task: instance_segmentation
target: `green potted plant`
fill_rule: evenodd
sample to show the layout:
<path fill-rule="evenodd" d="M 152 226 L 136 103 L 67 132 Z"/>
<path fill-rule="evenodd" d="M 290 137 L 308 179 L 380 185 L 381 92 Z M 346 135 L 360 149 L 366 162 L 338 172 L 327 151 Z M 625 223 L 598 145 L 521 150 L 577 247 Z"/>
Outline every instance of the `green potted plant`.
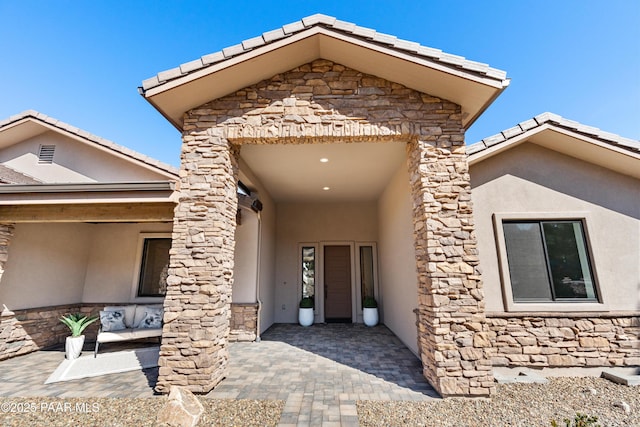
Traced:
<path fill-rule="evenodd" d="M 299 304 L 299 321 L 300 325 L 305 327 L 313 324 L 314 318 L 314 299 L 312 296 L 308 296 L 302 298 Z"/>
<path fill-rule="evenodd" d="M 366 296 L 363 301 L 363 320 L 366 326 L 376 326 L 379 320 L 378 310 L 378 306 L 375 298 L 371 296 Z"/>
<path fill-rule="evenodd" d="M 82 333 L 89 325 L 98 320 L 98 316 L 87 316 L 80 313 L 73 314 L 70 314 L 61 318 L 59 320 L 71 330 L 71 336 L 66 338 L 65 347 L 65 357 L 70 360 L 78 358 L 84 345 L 85 337 Z"/>

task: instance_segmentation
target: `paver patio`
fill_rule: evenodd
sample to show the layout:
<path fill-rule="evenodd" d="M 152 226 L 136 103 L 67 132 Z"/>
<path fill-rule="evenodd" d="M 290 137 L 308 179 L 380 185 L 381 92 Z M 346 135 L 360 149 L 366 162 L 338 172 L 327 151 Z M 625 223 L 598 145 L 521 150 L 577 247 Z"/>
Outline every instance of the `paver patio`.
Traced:
<path fill-rule="evenodd" d="M 206 397 L 240 399 L 277 399 L 286 401 L 280 425 L 357 425 L 356 400 L 428 400 L 439 396 L 422 376 L 420 361 L 383 325 L 371 329 L 361 325 L 316 325 L 306 328 L 291 324 L 276 324 L 263 334 L 261 343 L 231 343 L 229 370 L 226 378 Z M 63 359 L 62 350 L 42 351 L 0 362 L 0 396 L 24 397 L 45 396 L 68 397 L 152 397 L 158 368 L 44 385 L 45 381 Z M 117 346 L 112 346 L 105 351 L 117 350 Z"/>

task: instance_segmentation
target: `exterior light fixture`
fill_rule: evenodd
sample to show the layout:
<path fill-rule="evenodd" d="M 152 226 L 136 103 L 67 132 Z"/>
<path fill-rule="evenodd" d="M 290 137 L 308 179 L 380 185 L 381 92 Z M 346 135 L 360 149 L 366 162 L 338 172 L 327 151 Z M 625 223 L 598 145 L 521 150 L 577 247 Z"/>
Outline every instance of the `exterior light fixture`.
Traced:
<path fill-rule="evenodd" d="M 326 191 L 330 190 L 330 187 L 325 186 L 324 188 L 323 186 L 323 190 Z"/>
<path fill-rule="evenodd" d="M 327 158 L 321 158 L 320 161 L 322 163 L 326 163 L 330 160 Z"/>

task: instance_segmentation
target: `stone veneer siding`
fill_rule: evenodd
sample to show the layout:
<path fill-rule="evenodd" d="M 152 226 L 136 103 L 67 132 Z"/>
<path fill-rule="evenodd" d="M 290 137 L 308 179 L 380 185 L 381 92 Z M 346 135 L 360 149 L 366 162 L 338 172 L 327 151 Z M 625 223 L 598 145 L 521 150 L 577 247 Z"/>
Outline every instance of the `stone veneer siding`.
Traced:
<path fill-rule="evenodd" d="M 257 337 L 257 327 L 258 303 L 231 303 L 231 310 L 229 342 L 246 342 L 255 341 Z"/>
<path fill-rule="evenodd" d="M 495 366 L 566 367 L 623 367 L 640 366 L 640 317 L 637 313 L 578 313 L 560 316 L 556 313 L 532 313 L 523 315 L 505 314 L 488 314 L 490 333 L 492 361 Z"/>
<path fill-rule="evenodd" d="M 98 315 L 99 311 L 105 306 L 127 305 L 128 303 L 84 303 L 24 309 L 12 311 L 6 310 L 0 313 L 0 360 L 11 358 L 63 343 L 69 334 L 68 328 L 58 320 L 63 316 L 78 312 L 88 315 Z M 232 311 L 230 341 L 252 341 L 256 340 L 257 320 L 257 304 L 232 304 Z M 95 341 L 98 329 L 99 323 L 95 322 L 84 331 L 87 342 Z"/>
<path fill-rule="evenodd" d="M 233 147 L 227 139 L 213 129 L 194 126 L 185 123 L 179 177 L 179 201 L 174 213 L 174 222 L 166 294 L 164 302 L 164 322 L 159 361 L 159 372 L 156 391 L 167 394 L 172 385 L 180 385 L 196 393 L 207 393 L 224 378 L 228 359 L 228 342 L 231 297 L 233 278 L 237 197 L 237 147 Z"/>
<path fill-rule="evenodd" d="M 180 200 L 175 213 L 174 228 L 157 391 L 168 392 L 170 385 L 184 385 L 196 392 L 207 392 L 224 377 L 228 358 L 226 344 L 229 338 L 229 306 L 231 298 L 236 200 L 237 151 L 242 144 L 298 144 L 344 142 L 364 142 L 379 143 L 398 141 L 407 142 L 414 210 L 416 260 L 419 276 L 420 344 L 425 376 L 442 395 L 488 395 L 495 389 L 486 350 L 488 330 L 483 315 L 484 309 L 471 210 L 469 178 L 460 107 L 452 103 L 326 60 L 317 60 L 189 111 L 184 116 L 180 179 Z"/>
<path fill-rule="evenodd" d="M 0 360 L 6 359 L 25 354 L 66 342 L 65 338 L 70 335 L 69 328 L 58 320 L 63 316 L 72 313 L 82 313 L 88 315 L 97 315 L 99 311 L 105 304 L 71 304 L 65 305 L 16 310 L 12 311 L 5 310 L 0 313 Z M 95 341 L 98 328 L 98 322 L 94 322 L 84 332 L 87 341 Z"/>
<path fill-rule="evenodd" d="M 413 203 L 414 233 L 418 280 L 418 339 L 424 375 L 442 396 L 487 396 L 495 391 L 488 341 L 488 330 L 484 313 L 484 302 L 472 211 L 469 170 L 465 150 L 459 107 L 445 103 L 440 111 L 440 120 L 434 119 L 429 132 L 409 143 L 409 166 Z"/>

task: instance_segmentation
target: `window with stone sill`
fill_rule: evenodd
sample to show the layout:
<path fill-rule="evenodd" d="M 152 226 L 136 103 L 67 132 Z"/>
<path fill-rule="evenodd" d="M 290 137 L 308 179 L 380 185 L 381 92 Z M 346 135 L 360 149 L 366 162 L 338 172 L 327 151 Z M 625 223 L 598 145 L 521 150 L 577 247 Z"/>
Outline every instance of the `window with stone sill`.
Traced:
<path fill-rule="evenodd" d="M 171 238 L 144 238 L 140 270 L 137 291 L 137 297 L 164 297 L 166 293 L 169 259 L 169 251 L 171 247 Z"/>
<path fill-rule="evenodd" d="M 504 241 L 512 301 L 518 303 L 598 302 L 597 288 L 595 284 L 589 245 L 585 234 L 583 221 L 579 219 L 545 220 L 513 220 L 501 220 L 501 225 Z"/>

